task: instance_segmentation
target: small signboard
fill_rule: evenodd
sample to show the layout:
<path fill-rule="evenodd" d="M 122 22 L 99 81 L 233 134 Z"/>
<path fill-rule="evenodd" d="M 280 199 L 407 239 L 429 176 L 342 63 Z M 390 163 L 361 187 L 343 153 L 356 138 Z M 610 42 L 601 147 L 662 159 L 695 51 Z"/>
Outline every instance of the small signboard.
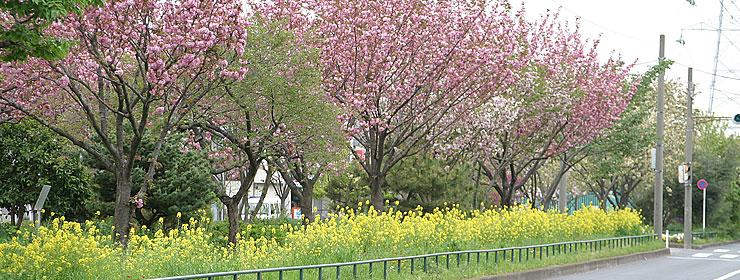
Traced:
<path fill-rule="evenodd" d="M 51 187 L 52 186 L 46 185 L 44 185 L 35 205 L 33 209 L 33 210 L 40 211 L 43 207 L 44 204 L 46 200 Z"/>
<path fill-rule="evenodd" d="M 292 218 L 295 219 L 301 219 L 302 214 L 301 212 L 301 208 L 299 207 L 292 207 Z"/>
<path fill-rule="evenodd" d="M 706 189 L 708 185 L 707 181 L 703 179 L 702 179 L 697 182 L 697 184 L 698 188 L 702 190 Z"/>

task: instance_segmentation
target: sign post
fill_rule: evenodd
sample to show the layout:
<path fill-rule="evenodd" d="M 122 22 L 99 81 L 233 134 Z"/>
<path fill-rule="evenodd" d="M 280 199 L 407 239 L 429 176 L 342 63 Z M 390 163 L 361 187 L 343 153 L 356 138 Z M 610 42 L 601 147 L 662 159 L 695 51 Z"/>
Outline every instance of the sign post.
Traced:
<path fill-rule="evenodd" d="M 46 185 L 44 185 L 35 205 L 33 209 L 35 212 L 37 219 L 36 224 L 35 222 L 36 230 L 36 235 L 38 238 L 39 234 L 39 230 L 41 221 L 41 211 L 46 200 L 51 187 L 52 186 Z"/>
<path fill-rule="evenodd" d="M 707 181 L 703 179 L 702 179 L 697 182 L 697 187 L 703 191 L 703 205 L 702 224 L 702 231 L 705 232 L 705 228 L 706 200 L 706 189 L 708 185 Z"/>

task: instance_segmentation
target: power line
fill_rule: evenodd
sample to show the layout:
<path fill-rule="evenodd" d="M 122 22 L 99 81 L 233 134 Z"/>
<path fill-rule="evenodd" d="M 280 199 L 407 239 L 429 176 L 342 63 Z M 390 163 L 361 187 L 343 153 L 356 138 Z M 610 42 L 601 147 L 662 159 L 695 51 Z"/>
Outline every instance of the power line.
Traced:
<path fill-rule="evenodd" d="M 656 60 L 649 61 L 647 62 L 643 62 L 634 64 L 634 66 L 638 66 L 642 65 L 647 64 L 658 62 L 657 58 Z"/>
<path fill-rule="evenodd" d="M 730 77 L 722 75 L 714 74 L 711 72 L 703 70 L 698 69 L 696 68 L 692 68 L 696 71 L 707 74 L 711 75 L 715 75 L 716 77 L 728 79 L 732 80 L 736 80 L 740 81 L 740 78 Z M 674 62 L 675 64 L 680 65 L 686 67 L 692 67 L 675 61 Z"/>
<path fill-rule="evenodd" d="M 601 25 L 584 17 L 581 16 L 573 10 L 569 9 L 556 1 L 557 0 L 550 0 L 554 3 L 563 9 L 571 13 L 582 20 L 598 27 L 604 30 L 623 37 L 631 39 L 637 41 L 645 42 L 649 42 L 648 40 L 637 38 L 630 35 L 624 34 L 620 32 L 611 29 L 607 27 Z"/>

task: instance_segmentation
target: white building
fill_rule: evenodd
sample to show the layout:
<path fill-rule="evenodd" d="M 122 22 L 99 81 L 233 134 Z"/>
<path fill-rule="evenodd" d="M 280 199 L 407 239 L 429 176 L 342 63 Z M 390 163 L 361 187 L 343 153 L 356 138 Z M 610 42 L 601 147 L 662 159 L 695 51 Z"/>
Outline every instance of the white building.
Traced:
<path fill-rule="evenodd" d="M 263 204 L 255 218 L 265 219 L 283 217 L 291 218 L 291 210 L 292 204 L 291 192 L 279 172 L 275 171 L 269 181 L 265 163 L 264 163 L 257 172 L 253 184 L 249 188 L 248 192 L 240 203 L 240 219 L 246 220 L 247 217 L 256 207 L 262 194 L 262 190 L 266 187 L 266 192 Z M 211 206 L 214 216 L 214 220 L 227 220 L 227 210 L 219 201 Z M 230 197 L 235 195 L 240 187 L 240 181 L 235 181 L 227 180 L 222 182 L 226 193 Z"/>

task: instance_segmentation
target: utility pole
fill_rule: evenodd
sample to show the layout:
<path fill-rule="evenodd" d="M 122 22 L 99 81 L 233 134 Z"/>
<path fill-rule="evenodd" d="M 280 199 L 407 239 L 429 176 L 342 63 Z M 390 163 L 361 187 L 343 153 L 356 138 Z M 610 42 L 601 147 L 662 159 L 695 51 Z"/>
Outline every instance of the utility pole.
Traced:
<path fill-rule="evenodd" d="M 661 234 L 663 226 L 662 216 L 663 208 L 663 160 L 664 162 L 663 154 L 664 122 L 664 99 L 665 83 L 664 79 L 665 71 L 661 71 L 658 78 L 658 82 L 657 119 L 656 148 L 656 162 L 655 175 L 654 198 L 654 234 Z M 664 55 L 665 41 L 665 35 L 660 34 L 659 58 L 660 63 L 665 59 Z"/>
<path fill-rule="evenodd" d="M 685 183 L 684 190 L 685 188 L 684 215 L 684 249 L 691 249 L 693 236 L 692 235 L 692 183 L 693 179 L 691 175 L 693 171 L 692 163 L 693 151 L 693 115 L 692 108 L 694 87 L 692 79 L 693 69 L 688 67 L 688 78 L 687 101 L 687 111 L 686 134 L 686 153 L 685 157 L 687 166 L 689 166 L 689 171 L 688 179 Z"/>

